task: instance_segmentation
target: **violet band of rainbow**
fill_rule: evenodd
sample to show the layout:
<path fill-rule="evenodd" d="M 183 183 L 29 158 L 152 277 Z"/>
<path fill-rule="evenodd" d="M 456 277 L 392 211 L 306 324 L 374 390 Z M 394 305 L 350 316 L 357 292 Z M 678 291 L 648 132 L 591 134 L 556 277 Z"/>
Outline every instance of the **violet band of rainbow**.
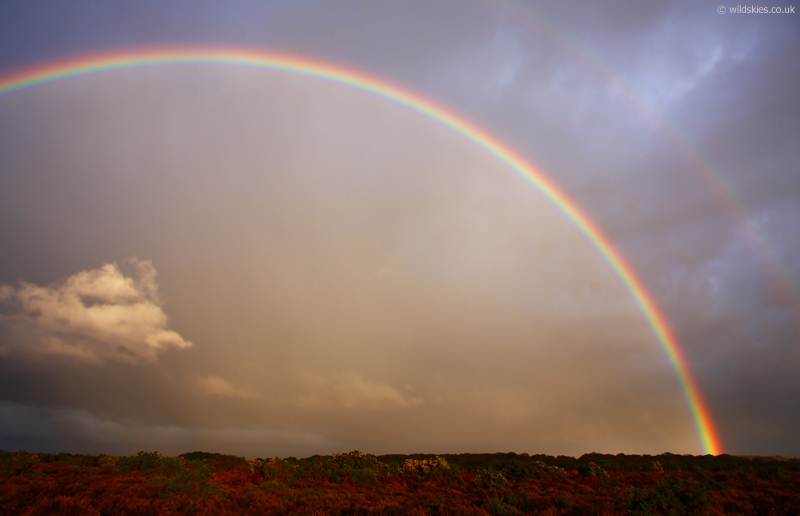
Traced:
<path fill-rule="evenodd" d="M 673 369 L 692 416 L 701 446 L 705 453 L 716 455 L 723 453 L 723 447 L 709 409 L 691 372 L 678 340 L 663 314 L 635 271 L 600 228 L 587 216 L 573 200 L 539 169 L 491 134 L 465 118 L 421 96 L 380 79 L 339 66 L 300 57 L 233 48 L 226 49 L 216 48 L 178 48 L 129 50 L 78 57 L 27 68 L 0 77 L 0 97 L 34 87 L 93 74 L 140 68 L 181 65 L 204 65 L 238 67 L 292 74 L 339 85 L 371 95 L 401 106 L 441 125 L 475 144 L 507 166 L 533 186 L 555 205 L 591 243 L 616 274 L 632 297 L 649 325 Z"/>

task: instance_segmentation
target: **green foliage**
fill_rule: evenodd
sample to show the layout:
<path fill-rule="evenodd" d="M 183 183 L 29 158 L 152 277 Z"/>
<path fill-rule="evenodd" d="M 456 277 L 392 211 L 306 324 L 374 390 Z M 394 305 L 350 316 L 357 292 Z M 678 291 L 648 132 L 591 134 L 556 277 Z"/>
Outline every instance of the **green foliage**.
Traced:
<path fill-rule="evenodd" d="M 579 505 L 571 500 L 571 499 L 565 496 L 561 498 L 560 503 L 561 507 L 568 509 L 574 509 L 579 507 Z"/>
<path fill-rule="evenodd" d="M 509 481 L 516 482 L 531 478 L 537 479 L 550 478 L 564 478 L 566 475 L 566 470 L 557 466 L 551 466 L 539 460 L 530 460 L 524 461 L 516 459 L 497 463 L 496 467 Z"/>
<path fill-rule="evenodd" d="M 334 483 L 349 482 L 363 484 L 376 484 L 379 478 L 388 475 L 389 467 L 374 456 L 354 450 L 352 451 L 327 457 L 316 456 L 299 461 L 293 475 L 293 479 L 323 480 Z"/>
<path fill-rule="evenodd" d="M 182 458 L 187 461 L 202 461 L 206 462 L 222 455 L 218 453 L 212 453 L 197 451 L 194 452 L 186 453 L 179 455 L 179 458 Z"/>
<path fill-rule="evenodd" d="M 117 464 L 118 457 L 114 456 L 104 455 L 106 454 L 100 454 L 97 459 L 97 465 L 104 467 L 113 467 Z"/>
<path fill-rule="evenodd" d="M 491 514 L 501 516 L 506 516 L 522 514 L 516 507 L 506 502 L 505 497 L 494 496 L 487 501 L 487 511 Z"/>
<path fill-rule="evenodd" d="M 135 471 L 139 471 L 147 473 L 154 473 L 156 461 L 162 456 L 157 452 L 149 452 L 139 451 L 136 456 L 119 457 L 116 461 L 116 467 L 119 472 L 125 474 Z"/>
<path fill-rule="evenodd" d="M 433 458 L 420 460 L 412 459 L 406 459 L 398 471 L 399 475 L 406 476 L 423 477 L 427 478 L 432 476 L 441 478 L 443 472 L 450 471 L 450 467 L 445 459 L 439 456 L 434 456 Z"/>
<path fill-rule="evenodd" d="M 31 467 L 37 464 L 62 464 L 77 467 L 90 467 L 95 466 L 98 460 L 98 456 L 90 455 L 62 453 L 57 454 L 37 453 L 28 453 L 24 451 L 16 451 L 12 452 L 0 452 L 0 475 L 10 475 L 23 474 L 31 470 Z"/>
<path fill-rule="evenodd" d="M 510 483 L 502 473 L 496 471 L 486 470 L 481 470 L 475 475 L 474 482 L 475 486 L 480 488 L 497 490 L 506 488 L 510 486 Z"/>
<path fill-rule="evenodd" d="M 187 464 L 185 460 L 179 457 L 160 456 L 155 460 L 153 468 L 156 471 L 167 476 L 174 476 L 185 472 Z"/>
<path fill-rule="evenodd" d="M 296 466 L 278 457 L 272 459 L 260 460 L 260 468 L 265 480 L 281 480 L 290 478 L 295 474 Z"/>
<path fill-rule="evenodd" d="M 348 478 L 352 483 L 368 484 L 376 484 L 378 480 L 378 476 L 375 472 L 368 469 L 354 469 L 348 473 Z"/>
<path fill-rule="evenodd" d="M 331 459 L 336 465 L 353 473 L 358 472 L 356 476 L 375 479 L 378 477 L 387 475 L 389 470 L 388 466 L 380 461 L 373 455 L 361 453 L 357 450 L 334 455 Z"/>
<path fill-rule="evenodd" d="M 594 462 L 590 462 L 587 464 L 580 464 L 578 468 L 578 472 L 582 475 L 588 477 L 594 477 L 609 478 L 608 473 L 601 467 Z"/>
<path fill-rule="evenodd" d="M 758 469 L 755 469 L 756 476 L 758 479 L 770 481 L 781 481 L 785 480 L 789 477 L 787 469 L 783 466 L 778 464 L 771 463 L 764 465 L 759 465 Z"/>
<path fill-rule="evenodd" d="M 535 509 L 537 505 L 529 492 L 525 490 L 515 491 L 505 496 L 504 501 L 509 504 L 512 505 L 521 511 L 526 513 L 531 512 Z"/>
<path fill-rule="evenodd" d="M 222 494 L 216 485 L 209 480 L 212 475 L 212 469 L 206 460 L 196 458 L 192 462 L 182 456 L 175 457 L 163 456 L 157 452 L 149 452 L 139 451 L 136 456 L 122 457 L 101 457 L 97 462 L 104 465 L 113 465 L 118 473 L 125 474 L 133 472 L 141 472 L 154 475 L 147 484 L 160 487 L 157 495 L 163 499 L 170 499 L 178 495 L 182 495 L 192 499 L 202 498 Z"/>
<path fill-rule="evenodd" d="M 164 476 L 160 475 L 153 478 L 149 481 L 150 485 L 160 486 L 162 488 L 157 494 L 163 499 L 168 499 L 178 495 L 183 495 L 191 499 L 203 498 L 213 496 L 225 495 L 214 483 L 209 481 L 210 472 L 206 466 L 199 467 L 185 470 L 178 473 L 173 476 Z"/>
<path fill-rule="evenodd" d="M 283 492 L 287 490 L 287 486 L 283 482 L 274 480 L 267 480 L 260 484 L 260 488 L 268 492 L 274 492 L 278 493 Z"/>
<path fill-rule="evenodd" d="M 515 458 L 504 462 L 500 462 L 495 466 L 504 477 L 513 482 L 518 482 L 524 479 L 529 478 L 534 476 L 538 469 L 538 467 L 534 462 L 528 461 L 523 461 Z"/>
<path fill-rule="evenodd" d="M 653 461 L 652 463 L 651 461 L 651 466 L 650 470 L 653 472 L 658 473 L 664 473 L 664 469 L 663 466 L 660 461 Z"/>
<path fill-rule="evenodd" d="M 683 479 L 679 478 L 660 481 L 656 486 L 649 488 L 642 488 L 634 489 L 627 501 L 627 507 L 633 515 L 650 515 L 654 514 L 667 516 L 690 515 L 698 515 L 706 513 L 711 502 L 707 489 L 704 485 L 690 479 Z"/>
<path fill-rule="evenodd" d="M 229 469 L 239 467 L 249 467 L 249 466 L 245 458 L 239 456 L 216 453 L 198 452 L 192 452 L 179 455 L 179 457 L 187 461 L 200 461 L 209 465 L 214 469 Z"/>
<path fill-rule="evenodd" d="M 212 475 L 212 470 L 209 464 L 201 460 L 189 462 L 182 457 L 171 457 L 159 456 L 153 463 L 151 471 L 157 474 L 148 483 L 162 488 L 157 494 L 163 499 L 170 499 L 177 495 L 183 495 L 191 499 L 203 498 L 223 494 L 220 490 L 210 479 Z"/>
<path fill-rule="evenodd" d="M 326 491 L 322 490 L 316 490 L 313 489 L 300 492 L 295 492 L 291 494 L 287 495 L 282 498 L 283 503 L 288 504 L 292 504 L 300 500 L 306 499 L 325 498 L 329 498 L 333 496 L 332 494 Z"/>

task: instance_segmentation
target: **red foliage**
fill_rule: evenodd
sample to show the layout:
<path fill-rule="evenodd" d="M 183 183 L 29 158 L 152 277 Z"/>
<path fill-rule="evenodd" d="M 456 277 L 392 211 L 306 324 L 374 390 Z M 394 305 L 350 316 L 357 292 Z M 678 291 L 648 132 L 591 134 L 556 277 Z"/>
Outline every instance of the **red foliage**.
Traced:
<path fill-rule="evenodd" d="M 191 461 L 144 454 L 121 462 L 41 463 L 36 456 L 13 455 L 0 470 L 0 513 L 10 515 L 163 515 L 172 514 L 205 515 L 251 514 L 256 515 L 302 514 L 450 514 L 457 515 L 517 514 L 584 515 L 642 514 L 672 511 L 676 514 L 800 514 L 800 471 L 762 470 L 643 472 L 604 472 L 596 465 L 583 474 L 577 470 L 543 475 L 533 474 L 511 482 L 497 472 L 462 472 L 449 469 L 442 474 L 428 476 L 392 474 L 374 477 L 349 473 L 329 478 L 341 478 L 334 482 L 320 473 L 325 468 L 314 466 L 304 470 L 285 464 L 278 468 L 268 462 L 268 476 L 260 463 L 229 460 Z"/>

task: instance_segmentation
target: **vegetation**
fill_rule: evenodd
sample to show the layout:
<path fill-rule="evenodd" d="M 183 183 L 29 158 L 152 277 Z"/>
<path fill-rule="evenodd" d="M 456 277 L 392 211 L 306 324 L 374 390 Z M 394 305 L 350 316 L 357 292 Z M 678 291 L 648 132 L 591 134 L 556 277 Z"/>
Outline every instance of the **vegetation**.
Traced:
<path fill-rule="evenodd" d="M 374 456 L 353 450 L 347 453 L 298 459 L 290 457 L 249 460 L 231 455 L 196 452 L 170 458 L 151 451 L 127 457 L 15 452 L 0 452 L 0 513 L 9 515 L 68 514 L 93 515 L 240 514 L 263 515 L 296 514 L 333 514 L 612 515 L 735 515 L 800 515 L 800 460 L 780 457 L 698 456 L 664 454 L 657 456 L 587 454 L 579 458 L 521 454 L 403 455 Z"/>

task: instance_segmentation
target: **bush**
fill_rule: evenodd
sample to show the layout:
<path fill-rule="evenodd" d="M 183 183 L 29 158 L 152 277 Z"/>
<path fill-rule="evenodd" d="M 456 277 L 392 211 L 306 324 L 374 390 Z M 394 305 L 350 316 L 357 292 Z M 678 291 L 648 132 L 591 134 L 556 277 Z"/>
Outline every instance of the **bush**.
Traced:
<path fill-rule="evenodd" d="M 388 473 L 388 466 L 380 461 L 373 455 L 362 453 L 356 450 L 344 453 L 333 455 L 331 460 L 341 467 L 353 470 L 363 470 L 372 473 L 374 477 L 381 476 L 386 476 Z"/>
<path fill-rule="evenodd" d="M 398 472 L 400 475 L 413 476 L 425 476 L 439 472 L 451 470 L 445 459 L 438 456 L 429 459 L 418 460 L 412 459 L 406 459 Z"/>
<path fill-rule="evenodd" d="M 599 466 L 594 462 L 590 462 L 587 464 L 583 463 L 578 466 L 578 470 L 581 475 L 588 477 L 596 477 L 609 478 L 608 474 L 603 468 Z"/>
<path fill-rule="evenodd" d="M 116 466 L 120 473 L 129 473 L 133 471 L 139 471 L 147 473 L 154 473 L 156 461 L 162 456 L 157 452 L 149 452 L 139 451 L 136 456 L 118 457 L 116 461 Z"/>
<path fill-rule="evenodd" d="M 653 514 L 666 515 L 686 515 L 705 514 L 711 503 L 706 487 L 690 479 L 673 479 L 669 481 L 662 481 L 652 488 L 644 488 L 634 489 L 627 501 L 627 506 L 632 515 L 649 515 Z"/>
<path fill-rule="evenodd" d="M 209 481 L 211 474 L 210 468 L 204 464 L 196 464 L 194 467 L 178 471 L 172 476 L 159 475 L 151 479 L 148 484 L 162 487 L 158 494 L 163 499 L 168 499 L 177 495 L 181 495 L 193 499 L 222 495 L 223 493 L 214 483 Z"/>
<path fill-rule="evenodd" d="M 161 456 L 154 461 L 153 469 L 157 472 L 167 476 L 174 476 L 182 473 L 186 471 L 187 462 L 183 459 L 179 457 L 173 457 Z"/>
<path fill-rule="evenodd" d="M 480 470 L 475 476 L 474 481 L 475 485 L 480 488 L 497 490 L 506 488 L 510 486 L 510 482 L 506 479 L 502 473 L 488 470 Z"/>
<path fill-rule="evenodd" d="M 562 468 L 555 466 L 550 466 L 541 461 L 528 461 L 512 460 L 510 461 L 502 462 L 498 465 L 498 469 L 509 481 L 518 482 L 530 478 L 540 479 L 547 478 L 562 478 L 566 476 L 566 471 Z"/>
<path fill-rule="evenodd" d="M 294 471 L 292 478 L 298 480 L 309 480 L 326 481 L 334 483 L 339 483 L 347 481 L 354 483 L 364 483 L 373 484 L 377 482 L 378 478 L 388 475 L 389 466 L 381 462 L 374 456 L 355 450 L 348 452 L 327 457 L 315 456 L 298 462 L 298 466 Z M 269 466 L 276 469 L 284 466 L 275 463 Z"/>
<path fill-rule="evenodd" d="M 274 458 L 260 461 L 260 469 L 263 475 L 264 480 L 269 481 L 284 480 L 292 477 L 297 467 L 278 457 Z"/>
<path fill-rule="evenodd" d="M 490 498 L 487 502 L 487 509 L 490 514 L 501 516 L 517 515 L 522 513 L 517 508 L 510 504 L 502 497 L 496 497 Z"/>

